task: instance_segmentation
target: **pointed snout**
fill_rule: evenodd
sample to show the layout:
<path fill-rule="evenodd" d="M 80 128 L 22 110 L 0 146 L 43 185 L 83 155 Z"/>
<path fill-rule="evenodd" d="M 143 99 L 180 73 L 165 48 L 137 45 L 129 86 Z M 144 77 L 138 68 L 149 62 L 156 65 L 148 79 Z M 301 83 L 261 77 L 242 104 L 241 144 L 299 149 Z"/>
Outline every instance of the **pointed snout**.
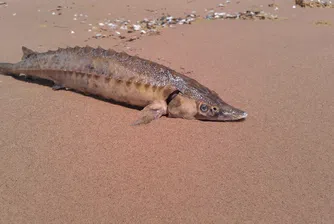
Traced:
<path fill-rule="evenodd" d="M 227 110 L 222 110 L 218 117 L 218 120 L 225 121 L 234 121 L 244 119 L 248 116 L 248 113 L 239 109 L 231 107 Z"/>

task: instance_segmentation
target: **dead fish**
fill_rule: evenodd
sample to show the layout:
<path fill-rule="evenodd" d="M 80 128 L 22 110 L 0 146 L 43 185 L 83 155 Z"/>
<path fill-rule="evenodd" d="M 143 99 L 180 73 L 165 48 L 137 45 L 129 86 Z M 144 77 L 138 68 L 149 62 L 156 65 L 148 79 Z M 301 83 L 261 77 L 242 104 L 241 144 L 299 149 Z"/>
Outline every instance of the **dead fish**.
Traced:
<path fill-rule="evenodd" d="M 117 52 L 111 49 L 107 50 L 101 48 L 83 47 L 66 48 L 39 53 L 22 46 L 23 56 L 20 62 L 14 64 L 8 63 L 0 63 L 0 73 L 5 74 L 24 74 L 28 76 L 50 80 L 54 82 L 53 90 L 68 89 L 72 89 L 87 94 L 96 95 L 105 98 L 143 108 L 139 117 L 132 125 L 146 124 L 165 115 L 169 117 L 193 120 L 226 121 L 233 121 L 243 119 L 247 117 L 247 113 L 228 104 L 221 99 L 217 93 L 204 86 L 195 80 L 185 75 L 179 73 L 165 66 L 136 56 L 132 56 L 124 52 Z"/>

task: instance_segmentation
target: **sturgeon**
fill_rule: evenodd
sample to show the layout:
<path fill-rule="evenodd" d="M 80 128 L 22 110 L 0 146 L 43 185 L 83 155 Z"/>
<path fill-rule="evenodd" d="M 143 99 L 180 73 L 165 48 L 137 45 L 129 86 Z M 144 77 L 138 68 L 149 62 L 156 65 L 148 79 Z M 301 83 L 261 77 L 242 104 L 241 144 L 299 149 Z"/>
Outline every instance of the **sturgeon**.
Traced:
<path fill-rule="evenodd" d="M 243 119 L 247 117 L 247 113 L 228 104 L 221 99 L 216 92 L 204 86 L 195 80 L 185 75 L 179 73 L 163 65 L 136 56 L 132 56 L 124 52 L 119 52 L 109 49 L 87 47 L 78 47 L 60 48 L 41 53 L 34 51 L 22 46 L 23 55 L 20 62 L 14 64 L 10 63 L 0 63 L 0 73 L 10 75 L 24 74 L 25 76 L 50 80 L 54 82 L 53 90 L 70 89 L 86 94 L 98 96 L 134 106 L 141 107 L 140 116 L 131 124 L 135 125 L 146 124 L 163 116 L 193 120 L 226 121 L 233 121 Z"/>

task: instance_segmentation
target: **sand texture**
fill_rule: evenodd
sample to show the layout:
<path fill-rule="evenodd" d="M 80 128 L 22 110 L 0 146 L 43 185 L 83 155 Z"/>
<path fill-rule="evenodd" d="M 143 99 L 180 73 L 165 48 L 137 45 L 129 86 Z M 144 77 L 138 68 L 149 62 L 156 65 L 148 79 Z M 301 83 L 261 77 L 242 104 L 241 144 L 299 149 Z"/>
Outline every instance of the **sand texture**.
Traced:
<path fill-rule="evenodd" d="M 183 120 L 164 117 L 147 125 L 135 127 L 129 125 L 137 118 L 138 110 L 114 104 L 70 91 L 54 91 L 48 86 L 15 79 L 10 76 L 0 75 L 0 223 L 146 223 L 166 223 L 269 224 L 273 223 L 296 224 L 332 224 L 334 220 L 334 8 L 293 7 L 294 1 L 230 1 L 171 0 L 167 1 L 147 0 L 98 0 L 47 1 L 7 0 L 5 4 L 0 4 L 0 62 L 18 62 L 22 56 L 21 45 L 39 51 L 77 45 L 110 48 L 155 61 L 188 75 L 214 90 L 227 102 L 248 112 L 248 118 L 241 122 L 207 122 Z M 152 34 L 111 30 L 109 25 L 98 26 L 107 19 L 125 18 L 133 21 L 157 18 L 164 13 L 183 18 L 193 11 L 201 17 L 191 24 L 175 25 Z M 278 16 L 277 19 L 252 20 L 220 19 L 202 19 L 212 9 L 216 11 L 233 13 L 259 9 Z"/>

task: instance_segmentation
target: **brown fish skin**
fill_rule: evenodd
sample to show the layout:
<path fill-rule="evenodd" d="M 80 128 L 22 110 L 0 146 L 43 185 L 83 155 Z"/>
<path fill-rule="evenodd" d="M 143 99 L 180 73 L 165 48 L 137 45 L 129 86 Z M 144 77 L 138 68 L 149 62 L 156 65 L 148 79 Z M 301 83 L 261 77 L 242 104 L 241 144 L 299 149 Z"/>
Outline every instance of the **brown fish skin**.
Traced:
<path fill-rule="evenodd" d="M 43 78 L 54 82 L 53 90 L 68 88 L 88 94 L 98 95 L 106 98 L 136 106 L 144 107 L 138 120 L 133 125 L 146 124 L 164 115 L 171 117 L 190 119 L 218 121 L 226 121 L 239 120 L 247 117 L 247 113 L 231 106 L 225 102 L 213 91 L 202 85 L 195 80 L 157 63 L 121 52 L 99 48 L 79 47 L 61 49 L 39 53 L 22 46 L 23 54 L 22 60 L 16 64 L 0 63 L 0 73 L 7 74 L 24 74 L 29 76 Z"/>

